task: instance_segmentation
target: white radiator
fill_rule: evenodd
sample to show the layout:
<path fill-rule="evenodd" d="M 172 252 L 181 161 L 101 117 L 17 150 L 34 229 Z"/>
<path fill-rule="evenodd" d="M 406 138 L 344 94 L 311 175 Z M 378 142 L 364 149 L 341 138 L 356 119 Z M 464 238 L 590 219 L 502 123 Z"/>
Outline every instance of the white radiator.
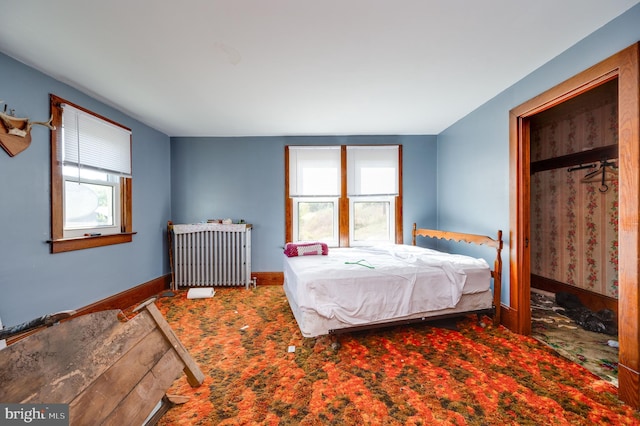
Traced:
<path fill-rule="evenodd" d="M 172 226 L 173 246 L 172 258 L 174 275 L 172 285 L 172 289 L 176 290 L 180 287 L 221 286 L 249 286 L 254 283 L 251 276 L 251 225 L 245 224 L 228 224 L 207 223 L 205 224 L 177 224 Z"/>

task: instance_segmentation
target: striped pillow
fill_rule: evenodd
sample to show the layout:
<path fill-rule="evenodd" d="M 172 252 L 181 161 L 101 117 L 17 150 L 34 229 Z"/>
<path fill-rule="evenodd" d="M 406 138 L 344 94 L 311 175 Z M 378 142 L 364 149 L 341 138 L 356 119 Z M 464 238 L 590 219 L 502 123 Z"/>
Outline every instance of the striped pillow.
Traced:
<path fill-rule="evenodd" d="M 326 243 L 318 242 L 311 242 L 309 243 L 288 243 L 285 245 L 284 254 L 289 257 L 301 256 L 310 255 L 328 255 L 328 247 Z"/>

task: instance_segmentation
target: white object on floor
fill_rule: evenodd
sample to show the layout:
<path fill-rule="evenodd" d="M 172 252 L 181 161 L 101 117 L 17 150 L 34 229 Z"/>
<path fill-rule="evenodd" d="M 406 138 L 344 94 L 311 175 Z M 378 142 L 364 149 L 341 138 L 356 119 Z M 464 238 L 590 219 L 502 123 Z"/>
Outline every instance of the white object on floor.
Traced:
<path fill-rule="evenodd" d="M 188 291 L 187 295 L 187 299 L 189 299 L 210 298 L 214 296 L 215 292 L 214 288 L 212 287 L 206 287 L 202 288 L 190 288 Z"/>
<path fill-rule="evenodd" d="M 608 340 L 608 346 L 616 348 L 619 348 L 619 342 L 614 340 Z"/>

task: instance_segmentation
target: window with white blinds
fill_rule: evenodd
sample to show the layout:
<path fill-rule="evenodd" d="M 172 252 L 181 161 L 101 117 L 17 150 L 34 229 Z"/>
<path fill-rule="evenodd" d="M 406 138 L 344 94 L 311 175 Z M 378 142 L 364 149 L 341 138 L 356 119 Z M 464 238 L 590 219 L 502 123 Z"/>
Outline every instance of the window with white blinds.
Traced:
<path fill-rule="evenodd" d="M 127 127 L 51 93 L 49 102 L 52 113 L 52 123 L 55 128 L 51 133 L 51 253 L 57 253 L 131 242 L 134 234 L 132 223 L 132 132 Z"/>
<path fill-rule="evenodd" d="M 401 181 L 401 145 L 350 145 L 346 146 L 288 146 L 287 167 L 288 191 L 291 202 L 286 205 L 286 214 L 292 224 L 287 229 L 287 238 L 291 241 L 322 241 L 332 246 L 354 246 L 397 242 L 401 233 Z M 342 194 L 342 188 L 346 188 L 346 194 Z"/>
<path fill-rule="evenodd" d="M 341 168 L 341 151 L 340 146 L 291 146 L 289 150 L 289 193 L 291 197 L 336 197 L 340 196 Z"/>
<path fill-rule="evenodd" d="M 106 172 L 123 176 L 131 177 L 131 132 L 121 127 L 69 105 L 63 104 L 62 124 L 63 144 L 63 165 L 68 166 L 75 166 L 80 168 Z"/>
<path fill-rule="evenodd" d="M 398 195 L 398 146 L 347 146 L 347 173 L 348 197 L 361 196 L 383 196 Z"/>

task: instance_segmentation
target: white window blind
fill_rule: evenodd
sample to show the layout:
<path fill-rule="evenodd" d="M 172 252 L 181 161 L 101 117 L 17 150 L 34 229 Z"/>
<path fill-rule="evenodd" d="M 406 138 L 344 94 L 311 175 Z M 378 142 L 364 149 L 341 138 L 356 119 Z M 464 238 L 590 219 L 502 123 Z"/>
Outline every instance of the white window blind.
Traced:
<path fill-rule="evenodd" d="M 398 195 L 399 192 L 398 187 L 399 149 L 397 145 L 391 146 L 347 146 L 347 184 L 349 196 Z"/>
<path fill-rule="evenodd" d="M 62 121 L 63 146 L 63 164 L 103 171 L 124 176 L 131 176 L 131 135 L 130 131 L 71 106 L 64 104 L 63 108 Z"/>
<path fill-rule="evenodd" d="M 293 147 L 289 147 L 289 195 L 292 197 L 335 197 L 340 196 L 341 151 L 339 146 L 301 146 Z"/>

